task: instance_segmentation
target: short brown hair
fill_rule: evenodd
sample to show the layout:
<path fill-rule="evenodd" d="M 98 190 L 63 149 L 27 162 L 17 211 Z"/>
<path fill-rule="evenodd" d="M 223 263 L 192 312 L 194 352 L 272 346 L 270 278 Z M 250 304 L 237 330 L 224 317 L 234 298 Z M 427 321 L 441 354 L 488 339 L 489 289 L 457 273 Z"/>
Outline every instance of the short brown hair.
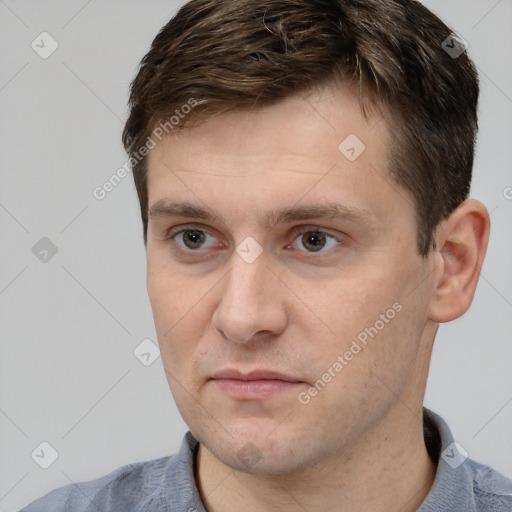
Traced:
<path fill-rule="evenodd" d="M 160 30 L 142 61 L 130 89 L 130 114 L 123 131 L 123 144 L 129 155 L 141 209 L 145 245 L 147 241 L 148 204 L 146 151 L 142 151 L 159 123 L 171 127 L 169 117 L 180 118 L 174 129 L 183 128 L 214 114 L 272 104 L 286 97 L 332 80 L 356 89 L 364 116 L 370 105 L 375 105 L 389 116 L 391 137 L 389 171 L 394 180 L 412 194 L 415 203 L 418 251 L 425 257 L 434 246 L 433 234 L 437 225 L 469 196 L 477 128 L 478 78 L 476 69 L 464 50 L 458 57 L 445 50 L 455 45 L 451 31 L 436 15 L 414 0 L 191 0 Z M 195 107 L 185 116 L 183 108 L 193 102 Z"/>

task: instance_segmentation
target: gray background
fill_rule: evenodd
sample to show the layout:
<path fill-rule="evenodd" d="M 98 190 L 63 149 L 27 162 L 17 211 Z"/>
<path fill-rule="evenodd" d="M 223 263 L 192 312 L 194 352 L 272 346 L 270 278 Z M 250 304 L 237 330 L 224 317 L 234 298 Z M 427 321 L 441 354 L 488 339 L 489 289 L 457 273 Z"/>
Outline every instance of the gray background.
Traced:
<path fill-rule="evenodd" d="M 128 85 L 156 33 L 183 2 L 165 1 L 0 1 L 1 62 L 0 66 L 1 152 L 0 224 L 2 232 L 0 279 L 0 338 L 3 352 L 0 361 L 0 511 L 14 511 L 48 491 L 69 483 L 97 478 L 122 465 L 176 453 L 187 428 L 174 405 L 159 358 L 146 367 L 132 353 L 144 338 L 157 340 L 145 287 L 145 258 L 137 200 L 131 174 L 101 201 L 94 199 L 92 190 L 106 181 L 127 160 L 119 138 L 127 112 Z M 488 253 L 472 309 L 462 318 L 440 327 L 435 346 L 425 404 L 448 420 L 457 441 L 475 458 L 512 477 L 512 345 L 509 340 L 512 327 L 512 200 L 505 198 L 506 187 L 512 187 L 512 67 L 510 63 L 512 11 L 511 0 L 435 0 L 424 2 L 470 43 L 469 51 L 479 68 L 481 80 L 480 130 L 472 196 L 482 200 L 491 212 L 492 230 Z M 42 31 L 48 31 L 60 46 L 48 59 L 42 59 L 30 46 Z M 48 469 L 42 469 L 30 456 L 43 440 L 50 443 L 60 455 Z M 44 263 L 31 250 L 42 237 L 48 237 L 59 250 Z"/>

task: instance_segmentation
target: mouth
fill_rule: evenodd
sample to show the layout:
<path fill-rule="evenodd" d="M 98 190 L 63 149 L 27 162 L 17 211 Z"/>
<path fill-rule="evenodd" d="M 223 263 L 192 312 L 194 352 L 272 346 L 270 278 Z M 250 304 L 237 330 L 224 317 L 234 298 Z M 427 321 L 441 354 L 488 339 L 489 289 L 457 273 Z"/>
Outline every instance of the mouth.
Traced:
<path fill-rule="evenodd" d="M 244 374 L 234 369 L 225 369 L 214 374 L 212 380 L 219 390 L 233 398 L 241 400 L 258 400 L 268 398 L 287 391 L 296 390 L 303 382 L 293 377 L 280 372 L 268 370 L 254 370 L 246 374 Z"/>

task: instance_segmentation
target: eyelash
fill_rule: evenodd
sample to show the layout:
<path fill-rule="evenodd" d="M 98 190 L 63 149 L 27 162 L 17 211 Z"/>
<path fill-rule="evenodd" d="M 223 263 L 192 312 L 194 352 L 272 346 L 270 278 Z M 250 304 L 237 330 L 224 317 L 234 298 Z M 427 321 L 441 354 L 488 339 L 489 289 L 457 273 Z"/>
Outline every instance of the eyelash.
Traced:
<path fill-rule="evenodd" d="M 293 229 L 293 240 L 291 244 L 287 244 L 287 247 L 293 244 L 299 236 L 309 232 L 315 232 L 323 234 L 329 239 L 332 239 L 336 241 L 341 245 L 347 244 L 344 236 L 337 236 L 315 226 L 304 226 Z M 174 238 L 183 233 L 189 231 L 198 231 L 201 233 L 205 233 L 215 238 L 213 234 L 203 229 L 200 229 L 194 226 L 184 226 L 177 230 L 170 230 L 165 237 L 166 240 L 171 240 L 175 242 Z M 179 249 L 178 250 L 185 253 L 201 252 L 204 249 L 196 249 L 184 248 L 178 244 Z M 307 254 L 320 254 L 328 252 L 333 248 L 324 251 L 323 248 L 318 251 L 303 251 L 299 250 L 299 252 L 304 252 Z"/>

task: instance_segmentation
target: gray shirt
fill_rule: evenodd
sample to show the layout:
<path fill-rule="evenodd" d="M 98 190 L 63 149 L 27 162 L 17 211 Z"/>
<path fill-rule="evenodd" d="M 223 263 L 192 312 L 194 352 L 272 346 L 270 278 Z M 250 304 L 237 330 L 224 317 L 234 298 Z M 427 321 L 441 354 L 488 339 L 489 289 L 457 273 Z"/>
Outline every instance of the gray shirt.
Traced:
<path fill-rule="evenodd" d="M 194 464 L 198 442 L 188 430 L 184 437 L 179 452 L 174 455 L 124 466 L 96 480 L 77 484 L 70 484 L 55 490 L 25 507 L 20 512 L 100 512 L 206 512 L 200 497 L 194 477 Z M 466 457 L 464 449 L 457 446 L 447 425 L 441 417 L 424 408 L 424 432 L 426 445 L 430 456 L 437 463 L 437 470 L 433 486 L 417 512 L 512 512 L 512 480 L 489 467 Z"/>

